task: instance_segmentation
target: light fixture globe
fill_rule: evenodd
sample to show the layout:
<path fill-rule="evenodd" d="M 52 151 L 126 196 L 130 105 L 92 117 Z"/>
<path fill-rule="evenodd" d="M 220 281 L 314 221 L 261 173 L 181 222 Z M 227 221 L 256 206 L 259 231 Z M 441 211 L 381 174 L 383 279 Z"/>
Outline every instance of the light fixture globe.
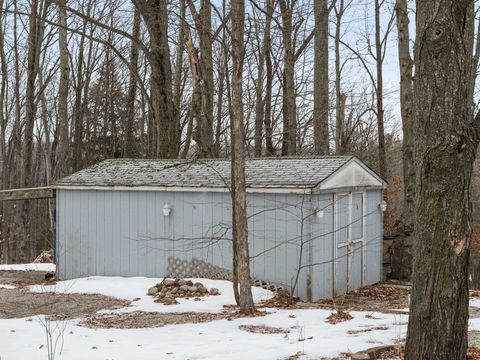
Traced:
<path fill-rule="evenodd" d="M 168 203 L 165 203 L 163 207 L 163 212 L 164 216 L 169 216 L 172 210 L 172 205 Z"/>
<path fill-rule="evenodd" d="M 382 212 L 385 212 L 387 209 L 387 204 L 385 200 L 381 200 L 383 201 L 379 204 L 379 206 Z"/>

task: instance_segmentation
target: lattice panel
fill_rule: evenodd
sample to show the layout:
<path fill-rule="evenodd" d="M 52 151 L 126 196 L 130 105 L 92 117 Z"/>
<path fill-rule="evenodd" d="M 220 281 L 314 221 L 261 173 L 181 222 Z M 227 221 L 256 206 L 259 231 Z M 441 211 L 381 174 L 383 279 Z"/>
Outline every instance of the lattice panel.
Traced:
<path fill-rule="evenodd" d="M 232 281 L 233 277 L 233 273 L 231 271 L 196 258 L 189 260 L 182 259 L 172 256 L 168 258 L 167 276 L 173 278 L 190 278 L 188 277 L 206 278 L 216 280 L 227 280 Z M 282 287 L 272 283 L 266 280 L 254 278 L 253 281 L 254 286 L 263 288 L 274 292 L 285 289 Z"/>

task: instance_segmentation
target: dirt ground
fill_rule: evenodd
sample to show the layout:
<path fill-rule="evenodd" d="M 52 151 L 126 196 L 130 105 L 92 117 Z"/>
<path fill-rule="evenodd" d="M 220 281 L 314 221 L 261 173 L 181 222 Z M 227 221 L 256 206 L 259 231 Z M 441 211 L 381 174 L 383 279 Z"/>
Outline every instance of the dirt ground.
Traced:
<path fill-rule="evenodd" d="M 0 319 L 18 318 L 27 317 L 38 315 L 48 315 L 54 318 L 74 318 L 94 314 L 98 311 L 104 309 L 115 309 L 128 306 L 131 302 L 94 294 L 64 294 L 42 293 L 33 293 L 29 292 L 24 289 L 0 289 Z"/>
<path fill-rule="evenodd" d="M 55 318 L 63 318 L 67 319 L 91 315 L 102 309 L 115 309 L 128 306 L 131 302 L 95 294 L 66 294 L 44 293 L 31 293 L 25 288 L 30 285 L 53 285 L 56 281 L 46 281 L 45 276 L 46 272 L 36 271 L 0 271 L 0 284 L 16 286 L 16 289 L 0 289 L 0 319 L 19 318 L 40 315 L 46 315 Z"/>
<path fill-rule="evenodd" d="M 120 328 L 124 329 L 133 328 L 146 328 L 159 327 L 163 326 L 190 323 L 200 323 L 229 318 L 230 314 L 226 312 L 220 313 L 165 313 L 143 312 L 131 312 L 133 313 L 117 314 L 102 314 L 91 316 L 83 320 L 79 325 L 91 328 Z"/>

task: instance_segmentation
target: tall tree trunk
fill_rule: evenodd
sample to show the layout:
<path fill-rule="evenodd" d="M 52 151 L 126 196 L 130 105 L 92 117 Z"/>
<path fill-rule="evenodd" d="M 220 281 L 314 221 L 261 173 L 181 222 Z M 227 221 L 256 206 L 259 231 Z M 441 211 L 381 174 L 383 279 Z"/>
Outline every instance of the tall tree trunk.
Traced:
<path fill-rule="evenodd" d="M 37 103 L 35 94 L 37 78 L 39 70 L 40 54 L 42 47 L 44 31 L 44 19 L 47 13 L 48 2 L 44 3 L 38 0 L 33 0 L 31 4 L 31 12 L 29 20 L 28 50 L 27 59 L 27 79 L 25 99 L 25 126 L 24 130 L 22 158 L 24 162 L 22 181 L 22 185 L 27 187 L 32 185 L 32 165 L 34 144 L 33 141 L 33 133 L 36 115 L 37 115 Z"/>
<path fill-rule="evenodd" d="M 266 20 L 264 38 L 264 45 L 263 49 L 265 60 L 266 81 L 264 103 L 265 107 L 264 112 L 265 139 L 266 153 L 267 156 L 273 156 L 275 152 L 273 144 L 273 137 L 272 114 L 271 107 L 272 109 L 272 97 L 273 75 L 273 69 L 271 53 L 271 23 L 274 11 L 273 0 L 266 0 Z"/>
<path fill-rule="evenodd" d="M 215 155 L 213 128 L 213 104 L 214 84 L 213 67 L 212 44 L 212 34 L 211 5 L 210 0 L 201 0 L 200 17 L 201 25 L 202 23 L 200 34 L 200 64 L 202 68 L 202 73 L 204 82 L 202 89 L 202 108 L 201 106 L 202 124 L 201 129 L 203 146 L 202 153 L 202 157 L 214 157 Z"/>
<path fill-rule="evenodd" d="M 212 40 L 211 5 L 210 0 L 201 0 L 201 6 L 198 14 L 192 0 L 188 0 L 189 7 L 199 35 L 200 41 L 200 53 L 198 57 L 187 26 L 185 31 L 188 35 L 187 42 L 187 50 L 189 50 L 192 75 L 195 82 L 195 90 L 198 93 L 194 97 L 195 102 L 194 107 L 197 110 L 193 113 L 197 121 L 194 137 L 199 147 L 198 156 L 203 158 L 207 158 L 215 156 L 214 140 L 213 133 L 213 71 Z"/>
<path fill-rule="evenodd" d="M 9 169 L 17 169 L 17 171 L 12 171 L 9 180 L 9 187 L 21 187 L 21 171 L 19 170 L 22 166 L 21 155 L 21 135 L 22 131 L 21 120 L 21 102 L 20 89 L 21 85 L 20 64 L 20 58 L 18 46 L 18 32 L 17 27 L 18 23 L 17 8 L 17 3 L 14 1 L 14 8 L 15 12 L 14 17 L 13 36 L 14 40 L 13 47 L 14 52 L 15 84 L 14 88 L 15 106 L 15 117 L 12 135 L 12 140 L 9 149 L 10 156 L 9 157 Z"/>
<path fill-rule="evenodd" d="M 315 154 L 320 155 L 329 155 L 329 134 L 328 130 L 329 98 L 328 57 L 329 56 L 328 45 L 329 32 L 328 31 L 329 17 L 328 0 L 318 0 L 314 1 L 315 21 L 314 59 L 314 109 L 313 113 L 314 129 L 314 146 Z"/>
<path fill-rule="evenodd" d="M 259 52 L 258 58 L 257 75 L 257 80 L 255 86 L 255 98 L 256 96 L 255 105 L 255 113 L 254 136 L 254 154 L 257 158 L 262 156 L 263 139 L 263 133 L 264 105 L 263 96 L 264 88 L 263 90 L 264 78 L 265 52 L 263 50 Z M 258 42 L 258 45 L 260 49 L 260 42 Z M 264 43 L 265 41 L 265 35 L 264 37 Z"/>
<path fill-rule="evenodd" d="M 134 0 L 133 2 L 141 14 L 145 22 L 150 38 L 150 51 L 146 54 L 151 68 L 150 80 L 151 100 L 150 107 L 151 113 L 150 142 L 149 156 L 164 158 L 175 158 L 179 155 L 180 141 L 179 130 L 180 126 L 177 111 L 173 101 L 172 76 L 168 38 L 168 17 L 167 0 Z"/>
<path fill-rule="evenodd" d="M 383 56 L 381 34 L 380 11 L 381 4 L 380 3 L 381 0 L 375 0 L 375 36 L 376 58 L 376 70 L 377 74 L 376 81 L 376 101 L 377 123 L 378 139 L 379 173 L 382 177 L 386 178 L 386 153 L 384 129 L 384 120 L 383 97 Z"/>
<path fill-rule="evenodd" d="M 58 142 L 55 169 L 54 174 L 55 178 L 60 178 L 68 174 L 68 166 L 69 136 L 68 93 L 69 95 L 69 77 L 70 71 L 67 38 L 67 18 L 65 6 L 66 4 L 66 0 L 61 0 L 58 4 L 58 15 L 59 27 L 58 31 L 59 37 L 60 74 L 58 97 Z"/>
<path fill-rule="evenodd" d="M 286 0 L 279 0 L 280 9 L 282 18 L 282 37 L 284 49 L 283 91 L 283 128 L 282 155 L 287 156 L 296 154 L 297 121 L 296 116 L 295 71 L 295 52 L 293 40 L 293 14 L 292 4 L 287 4 Z"/>
<path fill-rule="evenodd" d="M 397 21 L 398 43 L 400 74 L 400 98 L 403 134 L 403 143 L 402 147 L 403 159 L 403 171 L 404 193 L 402 216 L 399 231 L 399 236 L 395 239 L 392 250 L 392 277 L 404 280 L 409 280 L 411 276 L 413 253 L 412 255 L 413 211 L 413 204 L 415 192 L 415 173 L 413 155 L 413 78 L 412 74 L 413 64 L 410 54 L 410 45 L 409 26 L 407 0 L 397 0 L 395 8 Z"/>
<path fill-rule="evenodd" d="M 126 113 L 126 129 L 125 134 L 126 136 L 124 152 L 124 157 L 128 158 L 133 156 L 137 153 L 135 143 L 134 121 L 135 117 L 135 105 L 137 85 L 138 67 L 138 46 L 136 42 L 132 40 L 131 44 L 130 63 L 130 75 L 128 92 L 127 96 Z M 139 39 L 140 31 L 140 24 L 141 20 L 139 11 L 135 7 L 134 14 L 132 36 Z"/>
<path fill-rule="evenodd" d="M 222 122 L 223 116 L 223 105 L 225 81 L 226 72 L 228 71 L 228 50 L 225 49 L 222 54 L 219 70 L 218 77 L 218 82 L 216 119 L 215 140 L 215 156 L 220 158 L 221 148 Z"/>
<path fill-rule="evenodd" d="M 344 143 L 342 144 L 344 129 L 344 109 L 342 106 L 342 99 L 346 96 L 342 93 L 341 84 L 341 69 L 340 50 L 341 24 L 344 11 L 344 0 L 340 0 L 339 5 L 335 4 L 336 23 L 335 30 L 335 87 L 336 109 L 335 145 L 336 152 L 337 156 L 343 154 Z"/>
<path fill-rule="evenodd" d="M 405 356 L 407 360 L 455 360 L 466 359 L 469 297 L 468 286 L 468 267 L 469 251 L 472 229 L 472 218 L 469 188 L 473 164 L 478 142 L 478 115 L 474 122 L 473 101 L 475 70 L 473 56 L 474 2 L 453 0 L 417 1 L 416 16 L 416 27 L 414 101 L 414 156 L 416 179 L 416 192 L 414 204 L 415 230 L 413 285 Z"/>
<path fill-rule="evenodd" d="M 77 75 L 75 91 L 75 96 L 73 112 L 73 119 L 74 117 L 73 125 L 74 135 L 73 144 L 72 167 L 73 171 L 77 171 L 83 168 L 83 126 L 84 128 L 83 120 L 84 120 L 83 116 L 82 95 L 85 84 L 84 75 L 84 52 L 86 35 L 87 23 L 85 20 L 82 29 L 82 34 L 80 40 L 77 63 Z"/>
<path fill-rule="evenodd" d="M 186 7 L 185 0 L 179 0 L 178 28 L 178 32 L 175 59 L 175 67 L 173 81 L 173 89 L 174 105 L 176 109 L 178 118 L 178 122 L 180 125 L 181 120 L 182 90 L 182 83 L 184 67 L 184 48 L 185 34 L 184 21 L 186 13 Z M 188 146 L 186 151 L 188 154 Z"/>
<path fill-rule="evenodd" d="M 2 172 L 0 179 L 0 189 L 5 189 L 8 182 L 8 171 L 7 142 L 6 138 L 7 134 L 6 130 L 8 122 L 8 117 L 5 116 L 6 90 L 7 89 L 8 69 L 7 60 L 5 52 L 5 40 L 3 24 L 3 16 L 0 16 L 0 72 L 1 76 L 0 93 L 0 159 L 1 163 L 0 168 Z M 3 11 L 4 7 L 4 1 L 0 0 L 0 11 Z M 0 205 L 0 215 L 3 215 L 3 204 Z M 2 250 L 0 246 L 0 260 Z"/>
<path fill-rule="evenodd" d="M 244 142 L 245 136 L 243 122 L 244 118 L 243 109 L 242 87 L 244 52 L 244 27 L 245 5 L 244 0 L 238 0 L 232 3 L 232 79 L 232 118 L 231 131 L 232 145 L 231 158 L 232 198 L 233 210 L 232 214 L 233 236 L 233 243 L 236 263 L 233 267 L 237 269 L 238 275 L 238 280 L 240 289 L 239 294 L 239 299 L 240 312 L 245 315 L 250 315 L 254 313 L 255 309 L 251 289 L 251 281 L 249 263 L 248 234 L 247 221 L 245 171 L 245 147 Z"/>

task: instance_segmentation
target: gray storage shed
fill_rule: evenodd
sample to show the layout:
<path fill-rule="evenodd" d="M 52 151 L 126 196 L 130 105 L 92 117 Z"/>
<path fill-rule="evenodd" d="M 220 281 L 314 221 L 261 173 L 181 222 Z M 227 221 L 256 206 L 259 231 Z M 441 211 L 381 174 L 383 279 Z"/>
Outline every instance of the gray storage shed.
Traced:
<path fill-rule="evenodd" d="M 95 275 L 160 277 L 173 275 L 227 277 L 232 266 L 230 174 L 230 162 L 226 160 L 144 160 L 117 159 L 104 161 L 56 182 L 56 257 L 60 279 L 68 279 Z M 382 277 L 382 212 L 385 208 L 382 193 L 387 183 L 356 157 L 348 156 L 326 156 L 328 157 L 264 158 L 247 159 L 246 166 L 249 240 L 252 276 L 257 280 L 291 289 L 298 277 L 295 294 L 304 299 L 328 298 L 362 286 L 379 282 Z"/>

